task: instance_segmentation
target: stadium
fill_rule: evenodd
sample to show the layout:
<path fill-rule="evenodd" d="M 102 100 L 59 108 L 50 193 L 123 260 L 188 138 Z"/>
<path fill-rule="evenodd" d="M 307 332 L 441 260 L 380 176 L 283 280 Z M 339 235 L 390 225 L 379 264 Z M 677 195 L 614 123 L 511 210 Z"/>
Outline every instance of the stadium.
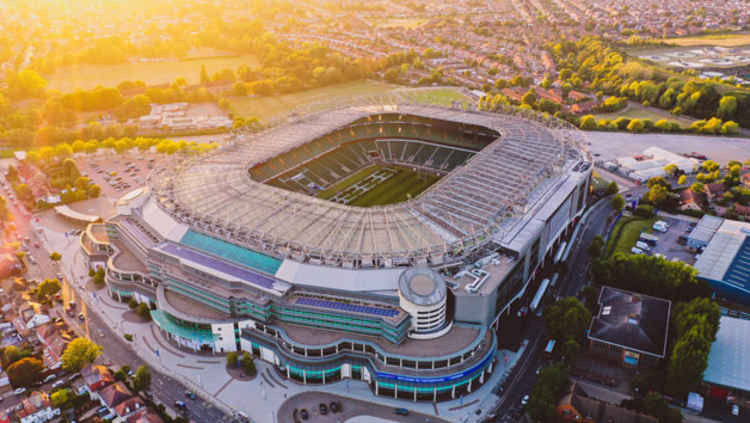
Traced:
<path fill-rule="evenodd" d="M 413 400 L 436 401 L 453 398 L 478 388 L 493 370 L 503 317 L 517 306 L 542 269 L 565 244 L 585 204 L 592 169 L 579 132 L 560 121 L 517 109 L 491 113 L 415 104 L 391 99 L 335 105 L 313 113 L 297 113 L 259 133 L 240 137 L 208 155 L 187 160 L 118 200 L 118 215 L 103 224 L 91 224 L 80 238 L 91 267 L 104 266 L 109 295 L 122 302 L 131 298 L 151 304 L 153 321 L 167 340 L 181 348 L 213 355 L 242 349 L 273 365 L 281 377 L 308 385 L 355 379 L 367 383 L 375 394 Z"/>

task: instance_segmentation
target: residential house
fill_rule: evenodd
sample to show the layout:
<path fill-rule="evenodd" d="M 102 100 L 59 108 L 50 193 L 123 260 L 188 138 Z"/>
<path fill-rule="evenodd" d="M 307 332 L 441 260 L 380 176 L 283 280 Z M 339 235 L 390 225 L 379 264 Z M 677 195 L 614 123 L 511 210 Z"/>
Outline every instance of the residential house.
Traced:
<path fill-rule="evenodd" d="M 116 382 L 105 387 L 96 393 L 103 406 L 107 407 L 110 411 L 109 417 L 117 414 L 117 406 L 124 403 L 132 398 L 133 395 L 129 389 L 121 382 Z"/>
<path fill-rule="evenodd" d="M 136 413 L 128 418 L 127 421 L 129 423 L 163 423 L 163 420 L 156 414 L 150 410 L 143 410 L 142 412 Z"/>
<path fill-rule="evenodd" d="M 87 391 L 91 393 L 96 392 L 109 385 L 115 382 L 114 378 L 110 371 L 105 366 L 92 364 L 84 368 L 80 372 Z"/>
<path fill-rule="evenodd" d="M 696 195 L 689 187 L 680 191 L 680 210 L 694 210 L 698 211 L 702 209 L 701 208 L 697 201 Z"/>
<path fill-rule="evenodd" d="M 658 423 L 658 419 L 654 417 L 641 414 L 636 411 L 628 409 L 604 402 L 594 398 L 589 397 L 586 393 L 577 383 L 573 383 L 570 390 L 560 401 L 557 408 L 557 413 L 566 421 L 582 423 L 607 423 L 611 422 L 624 423 Z"/>
<path fill-rule="evenodd" d="M 750 218 L 750 206 L 746 206 L 736 203 L 735 205 L 735 209 L 738 215 L 742 216 L 746 218 Z"/>
<path fill-rule="evenodd" d="M 726 187 L 723 182 L 719 182 L 715 183 L 706 184 L 705 187 L 706 195 L 710 201 L 715 201 L 720 199 L 722 195 L 726 192 Z"/>
<path fill-rule="evenodd" d="M 125 419 L 145 409 L 146 407 L 144 403 L 140 397 L 136 396 L 131 396 L 130 398 L 123 401 L 119 404 L 114 407 L 115 414 L 120 418 Z"/>
<path fill-rule="evenodd" d="M 49 421 L 60 415 L 60 408 L 53 408 L 47 394 L 43 392 L 35 391 L 21 402 L 22 407 L 16 414 L 21 423 L 41 423 Z"/>
<path fill-rule="evenodd" d="M 63 339 L 55 326 L 51 324 L 47 324 L 37 328 L 36 333 L 39 340 L 44 346 L 43 359 L 45 366 L 51 369 L 58 369 L 61 365 L 61 358 L 66 346 L 65 340 Z"/>
<path fill-rule="evenodd" d="M 627 367 L 656 366 L 666 353 L 671 301 L 641 294 L 617 289 L 607 286 L 602 286 L 598 302 L 598 311 L 591 321 L 588 334 L 590 352 L 600 357 Z"/>

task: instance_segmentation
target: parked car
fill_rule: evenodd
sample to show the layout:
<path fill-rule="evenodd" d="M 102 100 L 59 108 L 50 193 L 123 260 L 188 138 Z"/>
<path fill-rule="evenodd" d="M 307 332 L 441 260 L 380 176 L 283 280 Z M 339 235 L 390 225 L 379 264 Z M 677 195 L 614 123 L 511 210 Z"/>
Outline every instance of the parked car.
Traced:
<path fill-rule="evenodd" d="M 328 408 L 326 404 L 324 403 L 320 403 L 319 406 L 319 410 L 321 415 L 327 415 L 328 413 Z"/>
<path fill-rule="evenodd" d="M 26 392 L 26 388 L 22 387 L 19 387 L 13 391 L 15 395 L 20 395 Z"/>
<path fill-rule="evenodd" d="M 395 410 L 394 408 L 394 413 L 398 415 L 404 416 L 408 416 L 410 411 L 404 408 L 396 408 Z"/>
<path fill-rule="evenodd" d="M 340 403 L 337 401 L 331 401 L 329 408 L 333 413 L 337 413 L 341 411 L 342 410 L 341 407 Z"/>
<path fill-rule="evenodd" d="M 179 400 L 176 400 L 174 404 L 175 404 L 175 406 L 181 409 L 186 409 L 186 405 L 183 401 Z"/>
<path fill-rule="evenodd" d="M 83 313 L 79 313 L 78 315 L 78 319 L 81 321 L 85 321 L 85 315 Z"/>
<path fill-rule="evenodd" d="M 527 306 L 522 306 L 519 310 L 517 314 L 518 317 L 521 318 L 526 316 L 529 310 Z"/>
<path fill-rule="evenodd" d="M 632 254 L 639 255 L 644 255 L 645 253 L 646 252 L 637 247 L 632 247 L 630 251 Z"/>
<path fill-rule="evenodd" d="M 47 383 L 55 379 L 56 379 L 57 375 L 55 374 L 51 374 L 47 376 L 46 376 L 43 381 L 45 383 Z"/>
<path fill-rule="evenodd" d="M 300 417 L 303 419 L 301 420 L 306 420 L 310 417 L 308 412 L 306 409 L 302 409 L 300 412 Z"/>
<path fill-rule="evenodd" d="M 522 406 L 526 406 L 528 403 L 530 399 L 530 397 L 527 393 L 527 395 L 524 395 L 521 400 L 521 404 Z"/>
<path fill-rule="evenodd" d="M 195 393 L 194 393 L 191 391 L 185 391 L 185 396 L 189 398 L 190 399 L 194 400 L 196 397 Z"/>
<path fill-rule="evenodd" d="M 642 241 L 637 241 L 635 245 L 638 248 L 642 250 L 647 252 L 650 251 L 650 246 L 646 243 Z"/>

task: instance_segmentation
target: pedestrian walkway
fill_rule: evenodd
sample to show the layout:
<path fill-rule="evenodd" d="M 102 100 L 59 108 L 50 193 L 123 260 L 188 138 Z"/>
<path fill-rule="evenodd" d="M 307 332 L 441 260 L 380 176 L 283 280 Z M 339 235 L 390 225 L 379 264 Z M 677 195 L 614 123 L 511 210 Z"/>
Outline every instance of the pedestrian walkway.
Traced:
<path fill-rule="evenodd" d="M 491 392 L 502 382 L 523 352 L 500 351 L 494 370 L 484 385 L 465 397 L 435 404 L 431 402 L 411 402 L 373 395 L 369 385 L 362 381 L 346 380 L 324 385 L 302 385 L 287 381 L 277 374 L 273 366 L 259 359 L 255 362 L 260 376 L 248 381 L 233 379 L 226 369 L 224 357 L 208 357 L 179 350 L 168 342 L 153 323 L 136 323 L 127 321 L 122 315 L 130 312 L 129 308 L 111 300 L 103 289 L 93 293 L 86 293 L 84 281 L 89 280 L 88 271 L 77 243 L 57 244 L 64 257 L 64 272 L 92 311 L 98 315 L 117 335 L 131 334 L 134 340 L 130 345 L 140 357 L 152 367 L 178 379 L 203 399 L 211 402 L 228 413 L 241 410 L 257 422 L 272 422 L 273 415 L 287 398 L 302 392 L 315 391 L 327 392 L 350 398 L 396 407 L 403 407 L 423 414 L 436 415 L 450 421 L 475 422 L 481 420 L 486 412 L 496 404 L 499 398 Z M 259 393 L 263 401 L 247 401 Z"/>

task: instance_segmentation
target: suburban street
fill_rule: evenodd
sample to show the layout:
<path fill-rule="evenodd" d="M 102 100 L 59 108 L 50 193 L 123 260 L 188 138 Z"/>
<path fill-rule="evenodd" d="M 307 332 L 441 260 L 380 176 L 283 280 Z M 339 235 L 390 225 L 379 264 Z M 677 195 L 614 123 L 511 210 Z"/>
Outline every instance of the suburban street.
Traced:
<path fill-rule="evenodd" d="M 544 358 L 542 351 L 545 345 L 544 321 L 531 312 L 526 319 L 525 332 L 529 341 L 529 348 L 511 374 L 506 384 L 506 388 L 497 407 L 498 413 L 493 421 L 500 422 L 515 422 L 520 416 L 521 400 L 524 395 L 530 394 L 537 379 L 537 369 L 543 365 Z M 568 258 L 568 272 L 558 286 L 557 296 L 575 296 L 578 292 L 588 281 L 588 269 L 591 262 L 586 249 L 596 235 L 603 235 L 607 229 L 608 218 L 613 211 L 607 199 L 595 204 L 590 210 L 588 218 L 578 235 L 578 239 Z"/>

